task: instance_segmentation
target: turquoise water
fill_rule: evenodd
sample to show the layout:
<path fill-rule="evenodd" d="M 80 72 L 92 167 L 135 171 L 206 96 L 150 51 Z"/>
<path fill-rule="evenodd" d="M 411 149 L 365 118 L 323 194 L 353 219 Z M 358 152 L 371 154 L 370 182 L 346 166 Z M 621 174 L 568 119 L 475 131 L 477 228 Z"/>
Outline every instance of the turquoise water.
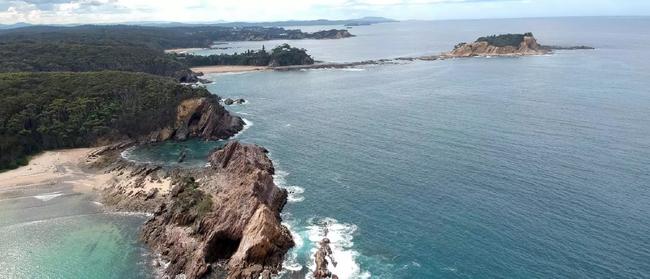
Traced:
<path fill-rule="evenodd" d="M 485 34 L 532 31 L 542 43 L 563 45 L 586 44 L 599 48 L 594 51 L 562 51 L 550 56 L 511 58 L 478 58 L 362 67 L 351 69 L 213 75 L 209 91 L 224 97 L 244 97 L 250 102 L 228 108 L 245 118 L 250 126 L 237 139 L 267 147 L 277 169 L 276 183 L 291 190 L 290 201 L 282 215 L 298 243 L 286 260 L 284 278 L 304 278 L 312 267 L 311 253 L 327 226 L 338 264 L 333 271 L 342 278 L 647 278 L 650 274 L 650 70 L 647 48 L 650 43 L 650 18 L 573 18 L 549 19 L 423 22 L 404 22 L 352 28 L 357 37 L 343 40 L 297 41 L 292 44 L 308 48 L 317 60 L 342 61 L 434 54 Z M 22 193 L 19 200 L 2 196 L 0 203 L 0 278 L 93 278 L 147 278 L 149 257 L 137 241 L 137 227 L 145 217 L 107 215 L 82 195 L 62 195 L 47 201 L 31 197 L 60 190 L 47 188 L 38 193 Z M 209 151 L 223 143 L 194 141 L 145 147 L 128 153 L 129 159 L 175 164 L 181 149 L 190 149 L 185 166 L 202 166 Z M 260 43 L 243 42 L 230 45 L 242 48 Z"/>
<path fill-rule="evenodd" d="M 238 138 L 267 147 L 279 171 L 276 182 L 294 192 L 283 216 L 299 241 L 285 264 L 290 270 L 285 277 L 303 277 L 311 267 L 310 255 L 324 227 L 328 227 L 339 265 L 334 270 L 341 278 L 604 278 L 642 278 L 650 276 L 650 93 L 650 64 L 647 57 L 649 18 L 579 18 L 575 19 L 552 19 L 398 23 L 354 28 L 359 37 L 341 41 L 301 41 L 293 44 L 306 47 L 320 60 L 344 61 L 434 53 L 451 48 L 455 43 L 491 33 L 532 31 L 542 43 L 563 45 L 586 44 L 599 48 L 594 51 L 560 51 L 556 55 L 514 58 L 477 58 L 363 67 L 357 69 L 254 73 L 211 76 L 210 90 L 225 97 L 243 97 L 250 101 L 246 105 L 229 107 L 255 125 Z"/>
<path fill-rule="evenodd" d="M 72 192 L 70 186 L 60 185 L 43 185 L 20 190 L 0 191 L 0 250 L 3 254 L 0 258 L 0 278 L 87 278 L 92 279 L 117 278 L 153 278 L 153 271 L 150 266 L 153 259 L 147 250 L 138 241 L 138 228 L 146 219 L 144 215 L 105 213 L 100 204 L 94 203 L 90 197 Z"/>

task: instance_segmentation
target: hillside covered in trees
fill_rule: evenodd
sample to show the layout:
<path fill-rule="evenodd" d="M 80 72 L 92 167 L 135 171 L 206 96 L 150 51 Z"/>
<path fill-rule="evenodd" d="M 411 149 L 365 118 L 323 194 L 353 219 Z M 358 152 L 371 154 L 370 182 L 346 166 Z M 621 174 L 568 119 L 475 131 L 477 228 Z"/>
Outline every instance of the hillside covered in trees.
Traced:
<path fill-rule="evenodd" d="M 264 50 L 233 55 L 202 57 L 198 56 L 166 54 L 163 49 L 179 47 L 206 47 L 218 40 L 250 40 L 324 38 L 342 35 L 337 30 L 312 33 L 304 33 L 298 30 L 286 30 L 281 28 L 187 27 L 166 28 L 127 26 L 81 26 L 77 27 L 30 27 L 0 31 L 0 123 L 0 170 L 25 164 L 29 155 L 43 150 L 87 146 L 103 141 L 150 132 L 172 122 L 179 102 L 189 98 L 212 96 L 206 89 L 186 87 L 178 82 L 196 82 L 198 77 L 188 68 L 199 65 L 274 65 L 278 66 L 314 63 L 305 50 L 283 45 L 268 52 Z"/>
<path fill-rule="evenodd" d="M 168 125 L 174 120 L 176 108 L 181 101 L 191 98 L 200 97 L 217 98 L 202 88 L 193 88 L 182 85 L 170 79 L 141 73 L 113 72 L 103 72 L 73 73 L 8 73 L 0 74 L 0 149 L 0 169 L 13 168 L 27 163 L 27 156 L 43 150 L 61 148 L 88 146 L 102 140 L 110 140 L 128 136 L 145 134 Z"/>
<path fill-rule="evenodd" d="M 291 39 L 320 38 L 331 38 L 350 35 L 344 30 L 332 30 L 313 33 L 305 33 L 298 30 L 287 30 L 280 28 L 249 27 L 245 28 L 233 27 L 175 27 L 105 26 L 53 27 L 39 26 L 0 31 L 0 72 L 54 72 L 58 71 L 81 72 L 110 70 L 117 71 L 142 72 L 156 75 L 172 77 L 180 81 L 197 81 L 189 69 L 190 66 L 203 65 L 267 65 L 272 62 L 280 65 L 313 63 L 312 59 L 302 50 L 286 47 L 285 51 L 274 54 L 262 52 L 242 54 L 205 59 L 198 57 L 180 57 L 164 54 L 165 48 L 209 47 L 214 41 L 243 40 Z M 205 64 L 215 60 L 216 64 Z"/>
<path fill-rule="evenodd" d="M 314 59 L 308 54 L 306 50 L 293 47 L 287 44 L 283 44 L 274 48 L 269 52 L 264 49 L 256 51 L 250 50 L 243 53 L 210 55 L 208 56 L 203 56 L 187 54 L 175 54 L 174 57 L 179 61 L 190 67 L 217 65 L 239 65 L 262 66 L 275 66 L 304 65 L 310 65 L 314 63 Z"/>

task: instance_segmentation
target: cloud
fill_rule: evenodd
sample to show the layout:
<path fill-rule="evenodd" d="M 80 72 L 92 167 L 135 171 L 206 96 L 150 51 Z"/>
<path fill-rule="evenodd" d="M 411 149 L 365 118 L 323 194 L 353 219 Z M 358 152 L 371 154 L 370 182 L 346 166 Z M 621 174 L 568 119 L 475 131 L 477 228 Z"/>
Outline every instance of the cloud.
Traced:
<path fill-rule="evenodd" d="M 137 21 L 174 21 L 195 22 L 225 20 L 232 21 L 256 21 L 329 18 L 334 19 L 350 18 L 362 16 L 385 16 L 400 19 L 435 19 L 540 16 L 573 15 L 601 15 L 650 14 L 650 1 L 644 0 L 276 0 L 272 1 L 264 0 L 0 0 L 0 23 L 9 23 L 24 21 L 35 23 L 95 23 Z"/>

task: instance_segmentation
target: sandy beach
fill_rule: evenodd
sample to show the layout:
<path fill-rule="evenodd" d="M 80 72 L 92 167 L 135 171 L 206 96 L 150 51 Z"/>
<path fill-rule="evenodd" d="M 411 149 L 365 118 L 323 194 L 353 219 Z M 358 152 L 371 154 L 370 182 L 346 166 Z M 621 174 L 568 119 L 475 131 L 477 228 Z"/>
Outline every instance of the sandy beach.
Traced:
<path fill-rule="evenodd" d="M 95 187 L 101 187 L 106 184 L 111 180 L 112 176 L 107 174 L 94 174 L 83 171 L 80 165 L 89 153 L 95 149 L 89 148 L 74 149 L 53 151 L 45 152 L 36 156 L 30 161 L 28 165 L 12 170 L 0 173 L 0 188 L 17 188 L 31 186 L 48 185 L 52 185 L 64 183 L 70 184 L 74 187 L 75 191 L 86 192 L 92 191 Z"/>
<path fill-rule="evenodd" d="M 205 74 L 220 73 L 228 73 L 243 72 L 264 71 L 269 69 L 269 67 L 263 66 L 248 66 L 226 65 L 221 65 L 217 66 L 207 66 L 191 68 L 192 71 L 197 72 L 201 72 Z"/>
<path fill-rule="evenodd" d="M 202 50 L 205 48 L 179 48 L 175 49 L 168 49 L 163 51 L 166 53 L 170 53 L 185 54 L 189 52 L 200 50 Z"/>
<path fill-rule="evenodd" d="M 88 193 L 104 189 L 104 188 L 118 184 L 130 184 L 130 178 L 113 173 L 94 172 L 83 168 L 83 164 L 91 162 L 88 156 L 96 148 L 78 148 L 74 149 L 47 151 L 40 154 L 31 159 L 28 165 L 12 170 L 0 173 L 0 189 L 7 190 L 33 186 L 42 186 L 66 184 L 72 186 L 75 192 Z M 169 179 L 155 180 L 148 179 L 143 181 L 141 188 L 146 191 L 156 188 L 163 192 L 167 192 L 171 186 Z"/>

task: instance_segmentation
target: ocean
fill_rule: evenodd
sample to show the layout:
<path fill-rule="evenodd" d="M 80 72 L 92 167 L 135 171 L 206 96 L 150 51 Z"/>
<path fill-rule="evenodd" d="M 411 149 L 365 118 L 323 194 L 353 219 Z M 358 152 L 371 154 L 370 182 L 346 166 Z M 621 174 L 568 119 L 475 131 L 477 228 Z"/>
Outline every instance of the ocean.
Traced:
<path fill-rule="evenodd" d="M 291 192 L 283 214 L 284 223 L 292 230 L 297 246 L 288 253 L 282 278 L 306 278 L 314 267 L 311 255 L 327 227 L 337 264 L 330 269 L 341 278 L 646 278 L 650 276 L 650 68 L 646 47 L 650 44 L 650 17 L 570 18 L 442 21 L 411 21 L 355 27 L 349 30 L 358 37 L 339 40 L 290 41 L 290 45 L 307 48 L 316 60 L 336 62 L 428 55 L 450 50 L 457 43 L 490 34 L 532 32 L 542 45 L 590 45 L 597 50 L 560 51 L 546 56 L 477 58 L 406 62 L 338 69 L 208 75 L 210 91 L 218 96 L 247 99 L 247 103 L 227 108 L 246 119 L 249 128 L 236 139 L 266 147 L 276 167 L 275 183 Z M 145 278 L 149 256 L 137 241 L 137 227 L 145 217 L 86 213 L 96 211 L 82 195 L 61 196 L 45 201 L 34 198 L 0 200 L 0 207 L 37 208 L 57 202 L 61 204 L 44 211 L 0 210 L 1 250 L 14 256 L 0 258 L 0 278 L 32 278 L 30 271 L 40 270 L 45 277 L 62 277 L 55 272 L 83 267 L 101 274 L 91 278 Z M 186 166 L 202 166 L 209 151 L 224 142 L 193 141 L 142 147 L 125 154 L 132 160 L 174 164 L 180 150 L 189 149 Z M 283 41 L 227 43 L 224 49 L 198 52 L 205 54 L 275 46 Z M 61 211 L 77 217 L 50 218 L 46 216 Z M 47 256 L 54 252 L 60 257 L 72 254 L 70 262 Z M 97 271 L 111 269 L 129 271 L 120 275 Z M 100 258 L 74 256 L 89 250 Z M 73 240 L 60 241 L 59 235 Z M 95 247 L 90 239 L 99 239 Z"/>

